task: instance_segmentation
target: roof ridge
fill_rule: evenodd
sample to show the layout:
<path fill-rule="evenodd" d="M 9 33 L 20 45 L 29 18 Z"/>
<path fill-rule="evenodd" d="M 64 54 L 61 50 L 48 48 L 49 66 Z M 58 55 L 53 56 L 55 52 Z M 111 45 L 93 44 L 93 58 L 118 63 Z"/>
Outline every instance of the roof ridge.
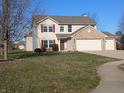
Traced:
<path fill-rule="evenodd" d="M 88 16 L 60 16 L 46 15 L 41 16 L 43 15 L 40 16 L 38 15 L 35 16 L 33 16 L 34 21 L 33 19 L 33 21 L 37 23 L 38 22 L 41 20 L 47 18 L 45 17 L 49 17 L 57 21 L 58 23 L 63 24 L 72 24 L 70 23 L 75 24 L 94 24 L 95 26 L 96 23 L 93 19 Z"/>
<path fill-rule="evenodd" d="M 74 32 L 70 35 L 72 35 L 76 33 L 82 29 L 83 29 L 89 26 L 90 25 L 86 26 L 85 26 L 78 29 Z"/>
<path fill-rule="evenodd" d="M 50 17 L 88 17 L 91 18 L 88 16 L 83 16 L 79 15 L 81 16 L 75 15 L 76 16 L 68 15 L 33 15 L 33 17 L 38 16 L 39 17 L 43 17 L 41 16 L 45 17 L 49 16 Z"/>

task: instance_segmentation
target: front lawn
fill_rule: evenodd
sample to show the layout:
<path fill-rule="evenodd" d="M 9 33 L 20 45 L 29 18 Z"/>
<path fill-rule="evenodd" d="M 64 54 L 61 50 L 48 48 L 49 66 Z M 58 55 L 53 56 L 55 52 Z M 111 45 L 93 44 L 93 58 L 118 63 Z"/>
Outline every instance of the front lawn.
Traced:
<path fill-rule="evenodd" d="M 4 62 L 0 63 L 0 93 L 87 93 L 97 86 L 100 80 L 99 76 L 97 75 L 96 70 L 101 64 L 115 60 L 115 59 L 108 58 L 94 55 L 90 54 L 74 52 L 72 53 L 59 53 L 55 52 L 57 53 L 52 53 L 40 56 L 30 57 L 26 58 L 22 60 L 19 60 L 15 62 Z"/>

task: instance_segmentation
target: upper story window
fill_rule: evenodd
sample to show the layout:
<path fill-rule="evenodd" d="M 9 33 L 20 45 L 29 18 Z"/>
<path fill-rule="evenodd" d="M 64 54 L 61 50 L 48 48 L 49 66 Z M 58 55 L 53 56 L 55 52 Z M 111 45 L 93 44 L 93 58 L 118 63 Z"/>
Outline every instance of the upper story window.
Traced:
<path fill-rule="evenodd" d="M 41 32 L 55 32 L 55 25 L 43 25 L 42 23 L 41 28 Z"/>
<path fill-rule="evenodd" d="M 72 25 L 68 25 L 68 32 L 72 32 Z"/>
<path fill-rule="evenodd" d="M 64 32 L 64 26 L 62 24 L 60 27 L 60 32 Z"/>
<path fill-rule="evenodd" d="M 44 32 L 47 32 L 47 26 L 42 27 L 44 28 Z"/>
<path fill-rule="evenodd" d="M 49 26 L 49 31 L 47 32 L 53 32 L 53 27 L 51 26 Z"/>

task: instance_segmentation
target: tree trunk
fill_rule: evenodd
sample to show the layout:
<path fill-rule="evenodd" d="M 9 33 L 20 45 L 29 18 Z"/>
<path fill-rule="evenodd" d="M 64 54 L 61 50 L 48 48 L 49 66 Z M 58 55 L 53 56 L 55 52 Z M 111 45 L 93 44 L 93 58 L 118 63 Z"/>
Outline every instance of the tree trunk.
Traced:
<path fill-rule="evenodd" d="M 8 58 L 7 54 L 9 53 L 7 53 L 8 47 L 8 42 L 7 44 L 8 40 L 8 34 L 9 20 L 9 5 L 8 0 L 2 0 L 3 4 L 3 12 L 2 25 L 3 38 L 4 48 L 4 60 L 7 60 Z"/>
<path fill-rule="evenodd" d="M 8 51 L 7 53 L 8 47 L 8 46 L 7 42 L 8 44 L 7 40 L 4 40 L 4 60 L 8 60 Z"/>

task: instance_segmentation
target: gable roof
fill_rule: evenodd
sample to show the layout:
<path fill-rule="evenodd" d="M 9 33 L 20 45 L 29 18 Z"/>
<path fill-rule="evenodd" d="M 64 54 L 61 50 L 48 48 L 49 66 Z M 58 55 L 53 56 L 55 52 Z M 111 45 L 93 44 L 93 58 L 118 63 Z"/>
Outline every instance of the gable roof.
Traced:
<path fill-rule="evenodd" d="M 90 25 L 83 27 L 79 29 L 73 33 L 72 34 L 74 38 L 81 39 L 100 39 L 104 38 L 105 35 L 101 32 L 100 32 L 92 26 Z"/>
<path fill-rule="evenodd" d="M 86 26 L 85 26 L 78 29 L 74 32 L 71 34 L 73 35 L 79 31 L 89 26 L 90 25 Z"/>
<path fill-rule="evenodd" d="M 33 22 L 38 23 L 42 20 L 46 18 L 47 17 L 49 17 L 56 21 L 60 24 L 83 24 L 94 25 L 97 23 L 89 17 L 87 16 L 33 16 Z"/>
<path fill-rule="evenodd" d="M 108 32 L 101 32 L 108 36 L 114 36 L 112 33 Z"/>

